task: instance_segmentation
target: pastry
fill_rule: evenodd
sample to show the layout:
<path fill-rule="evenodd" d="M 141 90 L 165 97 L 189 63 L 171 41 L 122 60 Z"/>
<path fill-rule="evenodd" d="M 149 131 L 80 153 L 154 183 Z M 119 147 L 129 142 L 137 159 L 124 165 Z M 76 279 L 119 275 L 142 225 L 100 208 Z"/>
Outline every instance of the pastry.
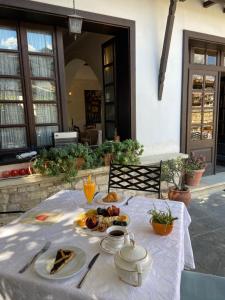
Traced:
<path fill-rule="evenodd" d="M 63 268 L 67 263 L 73 259 L 75 255 L 74 251 L 69 250 L 59 249 L 57 252 L 53 267 L 52 268 L 50 271 L 51 276 L 53 274 L 54 274 Z"/>
<path fill-rule="evenodd" d="M 119 198 L 116 192 L 110 192 L 102 199 L 104 203 L 105 202 L 118 202 L 119 200 Z"/>

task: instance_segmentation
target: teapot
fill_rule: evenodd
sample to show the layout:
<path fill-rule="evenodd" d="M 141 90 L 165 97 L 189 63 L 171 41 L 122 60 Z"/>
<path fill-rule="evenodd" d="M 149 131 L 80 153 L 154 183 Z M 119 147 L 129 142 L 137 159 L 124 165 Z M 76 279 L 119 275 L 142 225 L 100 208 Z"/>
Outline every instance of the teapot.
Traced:
<path fill-rule="evenodd" d="M 141 286 L 143 281 L 150 270 L 152 266 L 152 257 L 145 248 L 141 246 L 136 244 L 134 240 L 129 238 L 128 232 L 125 236 L 124 246 L 115 254 L 114 259 L 115 266 L 119 277 L 121 280 L 133 286 Z"/>

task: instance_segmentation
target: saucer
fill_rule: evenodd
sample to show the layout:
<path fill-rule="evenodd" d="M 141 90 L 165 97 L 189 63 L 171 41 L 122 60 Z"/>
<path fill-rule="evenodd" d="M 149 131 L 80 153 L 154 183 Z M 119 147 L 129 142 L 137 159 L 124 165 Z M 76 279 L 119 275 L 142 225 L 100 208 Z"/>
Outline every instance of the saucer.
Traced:
<path fill-rule="evenodd" d="M 114 254 L 118 251 L 119 251 L 122 246 L 120 247 L 115 248 L 111 247 L 107 241 L 107 238 L 109 237 L 106 237 L 102 239 L 100 243 L 100 246 L 103 251 L 109 254 L 115 255 Z"/>

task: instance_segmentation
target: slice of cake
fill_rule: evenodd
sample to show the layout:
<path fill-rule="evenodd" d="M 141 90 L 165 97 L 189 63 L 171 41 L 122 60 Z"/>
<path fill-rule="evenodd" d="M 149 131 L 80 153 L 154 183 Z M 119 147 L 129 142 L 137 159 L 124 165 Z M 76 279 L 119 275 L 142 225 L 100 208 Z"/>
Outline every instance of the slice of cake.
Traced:
<path fill-rule="evenodd" d="M 50 271 L 50 274 L 54 274 L 60 270 L 61 269 L 70 261 L 74 258 L 75 254 L 74 251 L 69 250 L 59 249 L 57 252 L 53 267 L 52 268 Z"/>

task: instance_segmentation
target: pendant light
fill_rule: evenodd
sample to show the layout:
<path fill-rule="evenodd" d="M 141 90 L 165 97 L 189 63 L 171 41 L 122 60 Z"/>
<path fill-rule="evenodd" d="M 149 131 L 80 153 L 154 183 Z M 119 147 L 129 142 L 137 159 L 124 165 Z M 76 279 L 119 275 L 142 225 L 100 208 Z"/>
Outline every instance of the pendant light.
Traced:
<path fill-rule="evenodd" d="M 80 16 L 76 14 L 75 4 L 75 0 L 73 0 L 73 4 L 74 14 L 68 16 L 68 20 L 69 30 L 70 33 L 75 34 L 75 37 L 77 34 L 81 34 L 82 30 L 82 28 L 83 18 Z"/>

